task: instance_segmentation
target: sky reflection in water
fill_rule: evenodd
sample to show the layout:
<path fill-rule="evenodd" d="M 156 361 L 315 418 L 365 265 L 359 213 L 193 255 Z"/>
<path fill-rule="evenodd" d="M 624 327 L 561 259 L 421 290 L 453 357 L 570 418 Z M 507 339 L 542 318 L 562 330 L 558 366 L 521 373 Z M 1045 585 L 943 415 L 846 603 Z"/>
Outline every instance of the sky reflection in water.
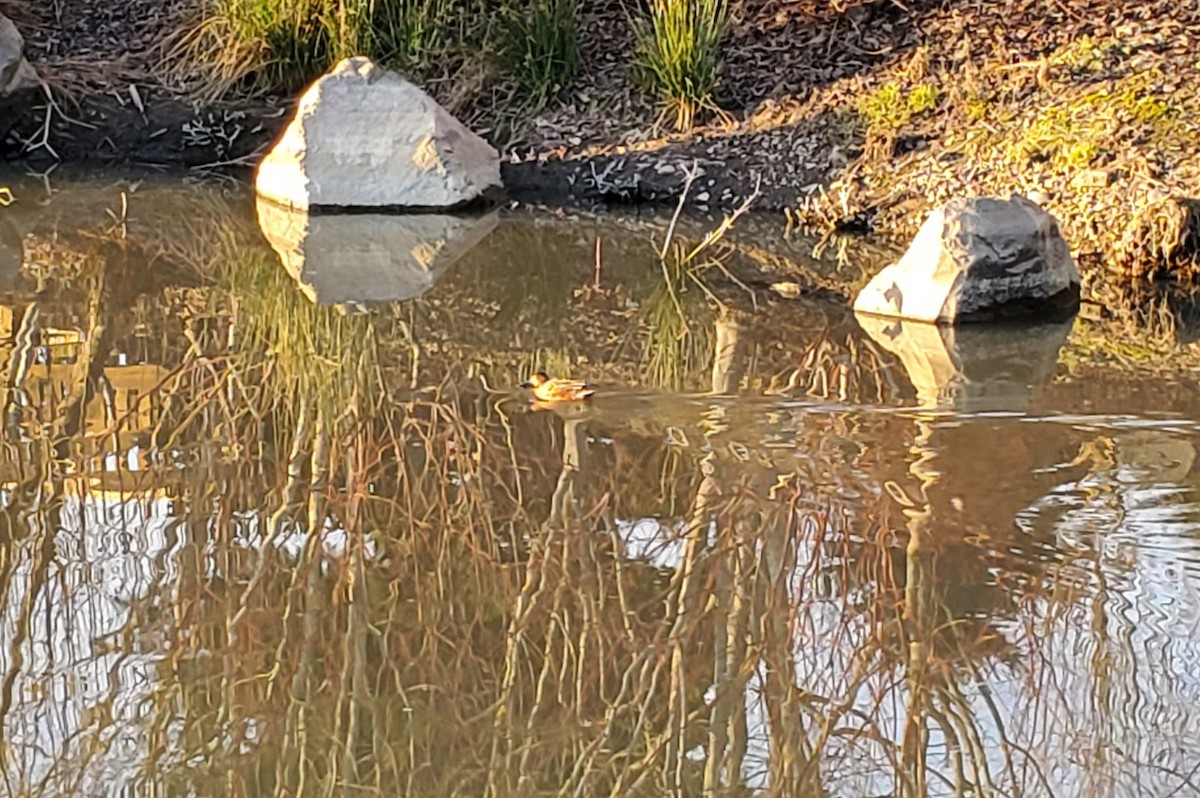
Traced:
<path fill-rule="evenodd" d="M 483 221 L 354 219 L 355 235 L 253 212 L 242 195 L 164 185 L 135 200 L 123 230 L 102 213 L 113 192 L 91 184 L 3 222 L 20 229 L 22 273 L 5 277 L 6 393 L 0 653 L 3 775 L 11 794 L 748 795 L 1183 795 L 1200 793 L 1200 508 L 1196 395 L 1188 380 L 1120 363 L 1072 371 L 1089 323 L 955 335 L 860 322 L 832 301 L 748 301 L 742 286 L 666 281 L 648 242 L 664 228 L 660 219 L 494 215 Z M 514 388 L 533 364 L 589 377 L 601 388 L 592 407 L 531 412 Z M 748 270 L 788 262 L 841 279 L 854 265 L 811 258 L 811 242 L 768 240 L 756 224 L 724 254 Z M 338 258 L 358 258 L 355 281 L 336 280 Z M 371 269 L 382 270 L 387 297 L 371 297 Z"/>

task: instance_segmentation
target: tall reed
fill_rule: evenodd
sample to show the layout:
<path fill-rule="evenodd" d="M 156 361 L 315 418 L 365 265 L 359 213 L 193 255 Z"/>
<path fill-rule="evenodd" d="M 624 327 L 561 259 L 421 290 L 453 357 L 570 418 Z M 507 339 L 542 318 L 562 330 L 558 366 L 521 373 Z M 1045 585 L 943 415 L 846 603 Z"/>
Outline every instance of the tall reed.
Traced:
<path fill-rule="evenodd" d="M 502 28 L 503 36 L 500 49 L 508 70 L 537 104 L 542 104 L 563 88 L 576 70 L 579 60 L 576 0 L 533 0 L 527 3 L 510 5 L 505 11 Z"/>
<path fill-rule="evenodd" d="M 643 85 L 657 93 L 664 105 L 664 113 L 673 114 L 676 129 L 687 130 L 693 127 L 698 111 L 705 108 L 716 110 L 712 96 L 718 82 L 721 65 L 720 45 L 729 25 L 729 8 L 726 0 L 651 0 L 648 18 L 635 25 L 635 74 Z"/>
<path fill-rule="evenodd" d="M 203 92 L 213 98 L 235 89 L 266 90 L 294 90 L 313 80 L 342 58 L 364 54 L 386 64 L 409 68 L 421 62 L 441 63 L 440 55 L 451 43 L 460 43 L 475 33 L 469 20 L 478 18 L 476 4 L 470 0 L 215 0 L 210 10 L 174 49 L 174 60 L 203 84 Z M 479 21 L 477 28 L 486 28 L 486 21 Z"/>

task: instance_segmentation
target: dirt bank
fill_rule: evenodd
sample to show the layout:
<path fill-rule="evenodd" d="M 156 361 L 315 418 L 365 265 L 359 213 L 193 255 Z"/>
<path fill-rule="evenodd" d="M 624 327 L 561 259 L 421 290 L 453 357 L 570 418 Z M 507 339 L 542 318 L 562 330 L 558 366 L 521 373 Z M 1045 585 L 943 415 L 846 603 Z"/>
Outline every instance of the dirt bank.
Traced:
<path fill-rule="evenodd" d="M 732 209 L 758 187 L 757 209 L 784 212 L 792 221 L 820 229 L 855 227 L 901 238 L 911 234 L 928 208 L 955 195 L 1024 193 L 1035 196 L 1058 216 L 1089 275 L 1192 277 L 1200 228 L 1191 198 L 1199 196 L 1200 64 L 1190 43 L 1200 40 L 1200 9 L 1166 0 L 1079 0 L 988 2 L 854 2 L 834 7 L 827 3 L 744 0 L 732 3 L 735 23 L 724 45 L 724 69 L 716 100 L 726 116 L 705 118 L 688 134 L 668 131 L 653 101 L 637 89 L 630 70 L 628 13 L 619 1 L 580 2 L 581 69 L 551 106 L 528 114 L 512 95 L 504 107 L 485 101 L 497 91 L 484 80 L 473 90 L 435 80 L 430 90 L 502 150 L 506 182 L 517 199 L 586 204 L 674 202 L 692 164 L 701 171 L 690 201 L 713 210 Z M 14 17 L 28 39 L 29 56 L 54 90 L 55 102 L 30 108 L 7 139 L 3 151 L 38 168 L 56 161 L 242 171 L 251 168 L 286 119 L 290 98 L 272 95 L 201 103 L 192 87 L 163 65 L 172 40 L 196 16 L 195 0 L 128 0 L 124 3 L 72 0 L 60 16 L 26 7 Z"/>

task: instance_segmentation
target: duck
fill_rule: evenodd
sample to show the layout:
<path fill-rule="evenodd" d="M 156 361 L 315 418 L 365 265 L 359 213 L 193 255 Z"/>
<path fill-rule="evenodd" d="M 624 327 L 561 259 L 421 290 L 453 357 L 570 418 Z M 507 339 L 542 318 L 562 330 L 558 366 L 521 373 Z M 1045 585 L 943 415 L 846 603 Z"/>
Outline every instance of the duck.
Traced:
<path fill-rule="evenodd" d="M 544 371 L 538 371 L 526 382 L 520 386 L 525 389 L 531 389 L 534 398 L 540 402 L 568 402 L 588 400 L 595 392 L 585 382 L 560 378 L 550 378 Z"/>

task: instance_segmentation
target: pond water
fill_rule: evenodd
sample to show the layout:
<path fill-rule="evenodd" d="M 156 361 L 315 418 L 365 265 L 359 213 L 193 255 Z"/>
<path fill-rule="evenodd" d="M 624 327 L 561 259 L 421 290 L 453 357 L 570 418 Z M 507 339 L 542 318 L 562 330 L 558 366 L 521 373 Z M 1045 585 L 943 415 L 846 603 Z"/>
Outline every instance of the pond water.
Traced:
<path fill-rule="evenodd" d="M 856 318 L 835 298 L 878 265 L 880 254 L 860 245 L 785 237 L 776 220 L 745 217 L 720 242 L 685 261 L 713 220 L 681 219 L 665 258 L 659 258 L 670 216 L 504 210 L 485 216 L 299 218 L 256 205 L 242 188 L 101 176 L 58 184 L 9 180 L 18 202 L 0 210 L 0 327 L 6 364 L 0 522 L 0 766 L 8 795 L 803 796 L 1179 796 L 1200 794 L 1200 407 L 1187 307 L 1166 299 L 1133 320 L 943 331 Z M 588 379 L 598 391 L 589 405 L 532 406 L 516 387 L 535 368 Z"/>

